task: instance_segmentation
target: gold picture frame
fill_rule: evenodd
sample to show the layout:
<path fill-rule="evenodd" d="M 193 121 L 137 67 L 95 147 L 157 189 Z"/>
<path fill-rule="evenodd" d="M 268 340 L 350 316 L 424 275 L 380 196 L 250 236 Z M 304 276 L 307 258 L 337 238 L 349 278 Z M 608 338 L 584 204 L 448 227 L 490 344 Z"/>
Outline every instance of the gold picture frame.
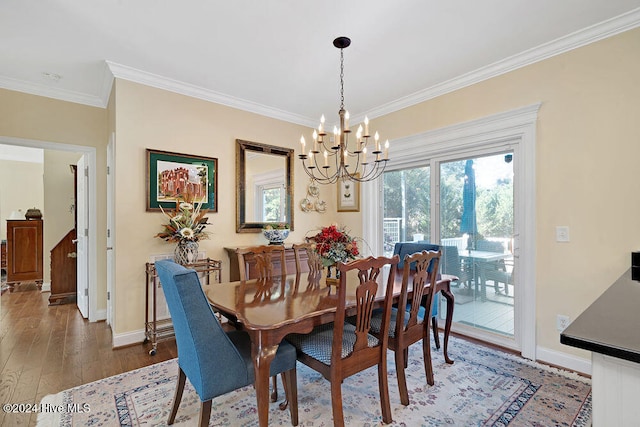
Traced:
<path fill-rule="evenodd" d="M 360 212 L 360 182 L 348 180 L 339 180 L 337 183 L 337 212 Z"/>

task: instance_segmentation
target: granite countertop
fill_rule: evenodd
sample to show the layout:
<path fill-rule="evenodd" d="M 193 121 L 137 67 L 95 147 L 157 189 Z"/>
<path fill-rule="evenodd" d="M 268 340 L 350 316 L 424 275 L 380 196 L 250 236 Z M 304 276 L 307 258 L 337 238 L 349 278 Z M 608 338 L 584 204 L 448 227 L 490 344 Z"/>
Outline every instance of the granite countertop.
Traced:
<path fill-rule="evenodd" d="M 561 343 L 571 346 L 635 362 L 640 363 L 640 282 L 631 280 L 631 269 L 629 269 L 561 333 L 560 338 Z"/>

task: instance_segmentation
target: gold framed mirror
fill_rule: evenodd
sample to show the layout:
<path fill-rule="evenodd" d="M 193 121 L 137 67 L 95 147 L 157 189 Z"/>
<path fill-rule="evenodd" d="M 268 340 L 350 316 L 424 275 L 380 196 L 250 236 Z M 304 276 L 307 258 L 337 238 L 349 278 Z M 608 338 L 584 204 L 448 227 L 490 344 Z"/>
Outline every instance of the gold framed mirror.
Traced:
<path fill-rule="evenodd" d="M 260 232 L 267 223 L 287 223 L 290 229 L 294 230 L 293 211 L 293 149 L 236 139 L 236 229 L 237 233 L 253 232 Z"/>

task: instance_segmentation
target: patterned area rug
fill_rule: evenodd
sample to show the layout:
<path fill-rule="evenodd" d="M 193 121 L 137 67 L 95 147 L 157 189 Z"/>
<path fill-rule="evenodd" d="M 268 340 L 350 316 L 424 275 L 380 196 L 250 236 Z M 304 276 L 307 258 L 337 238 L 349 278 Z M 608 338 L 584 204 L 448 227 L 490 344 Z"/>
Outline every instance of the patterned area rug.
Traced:
<path fill-rule="evenodd" d="M 389 386 L 394 426 L 590 426 L 591 389 L 589 380 L 568 372 L 554 369 L 453 337 L 450 341 L 450 355 L 456 362 L 452 365 L 445 364 L 441 351 L 433 351 L 435 386 L 426 385 L 420 344 L 411 347 L 407 375 L 410 403 L 407 407 L 400 404 L 393 355 L 389 352 Z M 177 362 L 171 360 L 67 390 L 44 398 L 41 403 L 60 404 L 88 411 L 62 414 L 40 413 L 37 426 L 82 426 L 91 425 L 114 426 L 166 425 L 177 377 Z M 342 386 L 346 425 L 369 426 L 381 425 L 376 369 L 372 368 L 345 380 Z M 332 426 L 330 386 L 320 375 L 298 363 L 299 426 Z M 258 426 L 254 387 L 246 387 L 213 400 L 210 426 Z M 188 381 L 175 425 L 197 425 L 200 402 Z M 274 402 L 270 411 L 270 425 L 291 426 L 289 411 L 280 411 Z"/>

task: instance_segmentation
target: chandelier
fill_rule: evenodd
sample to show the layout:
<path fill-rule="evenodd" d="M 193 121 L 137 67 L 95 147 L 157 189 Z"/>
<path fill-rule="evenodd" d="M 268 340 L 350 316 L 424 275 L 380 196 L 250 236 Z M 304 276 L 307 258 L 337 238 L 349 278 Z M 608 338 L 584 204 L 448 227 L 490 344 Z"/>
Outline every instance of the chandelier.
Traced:
<path fill-rule="evenodd" d="M 344 109 L 344 61 L 343 50 L 350 45 L 351 41 L 348 37 L 338 37 L 333 41 L 333 45 L 340 50 L 340 91 L 339 128 L 334 126 L 332 137 L 325 138 L 327 134 L 324 127 L 325 117 L 322 115 L 318 129 L 313 131 L 313 139 L 307 152 L 305 137 L 300 137 L 301 153 L 298 157 L 302 160 L 303 168 L 311 179 L 323 184 L 331 184 L 340 180 L 344 181 L 348 180 L 360 182 L 375 180 L 384 172 L 388 159 L 389 140 L 381 145 L 378 132 L 374 133 L 373 141 L 370 141 L 369 120 L 365 115 L 364 126 L 360 125 L 351 141 L 349 137 L 352 132 L 349 125 L 349 112 Z"/>

